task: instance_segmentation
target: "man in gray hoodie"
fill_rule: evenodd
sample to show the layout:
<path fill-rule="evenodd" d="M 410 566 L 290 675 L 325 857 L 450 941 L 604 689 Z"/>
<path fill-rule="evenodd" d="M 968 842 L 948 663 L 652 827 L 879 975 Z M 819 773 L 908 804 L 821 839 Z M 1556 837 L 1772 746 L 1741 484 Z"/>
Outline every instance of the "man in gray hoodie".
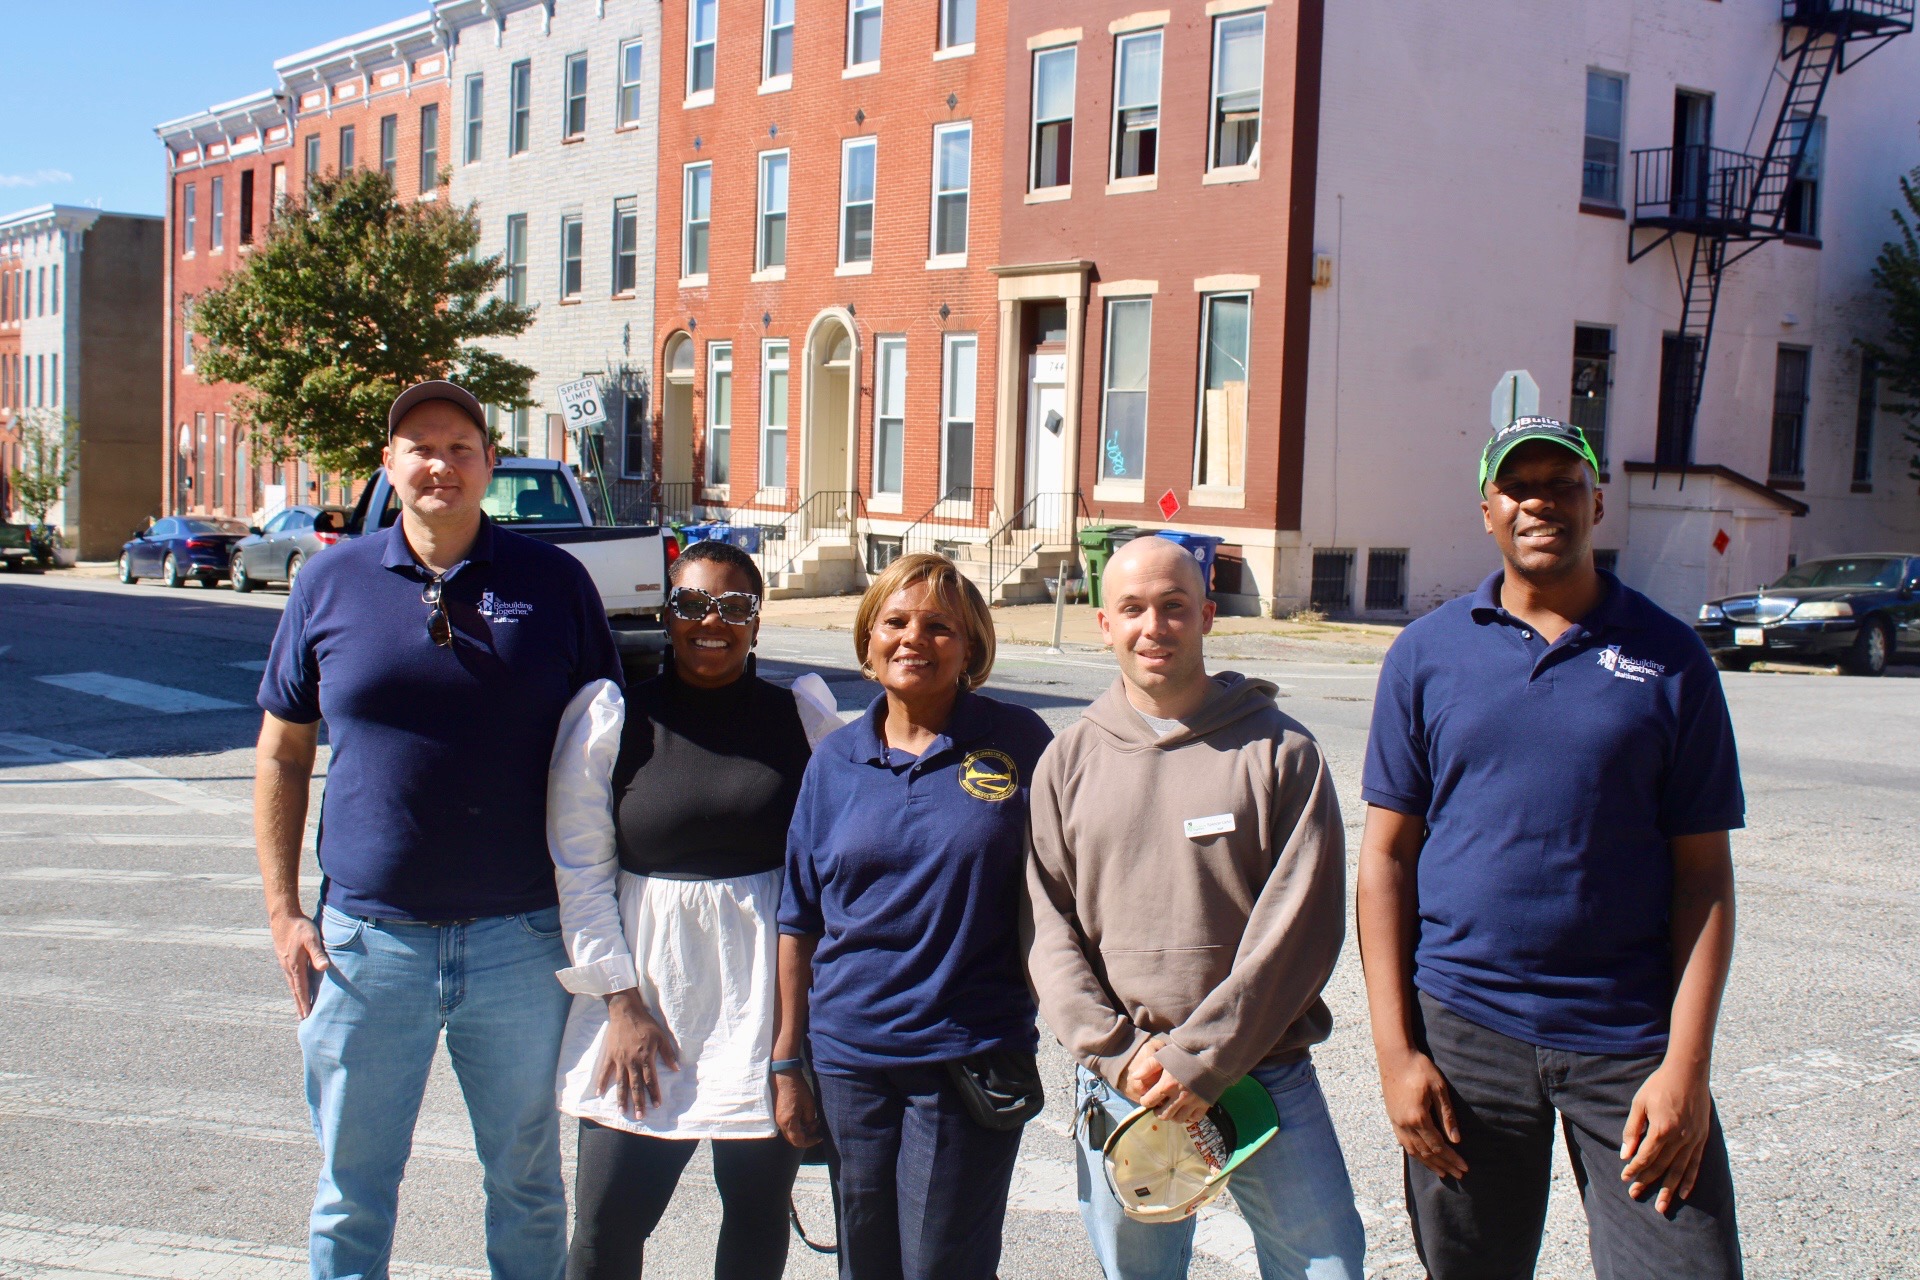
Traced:
<path fill-rule="evenodd" d="M 1079 1065 L 1076 1095 L 1079 1208 L 1107 1280 L 1161 1280 L 1186 1276 L 1195 1222 L 1145 1223 L 1127 1217 L 1108 1187 L 1100 1157 L 1105 1135 L 1138 1104 L 1180 1124 L 1202 1116 L 1225 1088 L 1249 1073 L 1271 1092 L 1279 1115 L 1279 1136 L 1233 1174 L 1232 1197 L 1253 1232 L 1263 1279 L 1360 1280 L 1365 1239 L 1342 1154 L 1308 1051 L 1331 1032 L 1331 1016 L 1320 997 L 1343 942 L 1345 904 L 1343 826 L 1327 765 L 1310 733 L 1275 707 L 1273 684 L 1231 673 L 1207 676 L 1201 646 L 1215 614 L 1196 562 L 1169 540 L 1144 536 L 1124 546 L 1106 568 L 1100 625 L 1116 656 L 1121 678 L 1049 746 L 1032 780 L 1029 969 L 1042 1016 Z"/>

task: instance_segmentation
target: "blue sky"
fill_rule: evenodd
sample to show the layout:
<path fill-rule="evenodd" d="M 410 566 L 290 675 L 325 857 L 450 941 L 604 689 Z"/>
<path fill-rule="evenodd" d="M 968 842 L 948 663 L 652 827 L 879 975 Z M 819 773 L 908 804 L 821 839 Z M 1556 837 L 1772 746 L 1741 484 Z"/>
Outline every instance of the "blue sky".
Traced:
<path fill-rule="evenodd" d="M 166 187 L 162 148 L 152 129 L 158 123 L 274 86 L 271 64 L 277 59 L 426 9 L 425 0 L 293 0 L 288 4 L 253 0 L 197 0 L 183 7 L 154 0 L 68 0 L 58 3 L 0 0 L 8 50 L 0 80 L 0 215 L 46 203 L 91 204 L 117 211 L 161 214 Z"/>

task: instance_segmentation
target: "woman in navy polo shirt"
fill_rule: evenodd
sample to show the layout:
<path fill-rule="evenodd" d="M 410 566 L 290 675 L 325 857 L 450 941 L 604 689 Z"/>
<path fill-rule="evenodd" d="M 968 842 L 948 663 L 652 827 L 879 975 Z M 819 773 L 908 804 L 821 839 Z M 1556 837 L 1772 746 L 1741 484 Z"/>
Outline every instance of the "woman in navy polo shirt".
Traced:
<path fill-rule="evenodd" d="M 996 647 L 991 617 L 978 590 L 944 557 L 922 553 L 897 559 L 868 589 L 857 613 L 854 640 L 862 671 L 884 689 L 862 717 L 824 741 L 808 766 L 788 838 L 779 953 L 780 1015 L 774 1050 L 775 1114 L 789 1140 L 802 1145 L 815 1133 L 814 1100 L 799 1064 L 810 1046 L 821 1112 L 840 1161 L 842 1275 L 859 1280 L 987 1280 L 994 1275 L 1021 1126 L 1039 1105 L 1035 1009 L 1023 971 L 1017 936 L 1030 775 L 1052 734 L 1034 712 L 974 693 L 990 674 Z"/>

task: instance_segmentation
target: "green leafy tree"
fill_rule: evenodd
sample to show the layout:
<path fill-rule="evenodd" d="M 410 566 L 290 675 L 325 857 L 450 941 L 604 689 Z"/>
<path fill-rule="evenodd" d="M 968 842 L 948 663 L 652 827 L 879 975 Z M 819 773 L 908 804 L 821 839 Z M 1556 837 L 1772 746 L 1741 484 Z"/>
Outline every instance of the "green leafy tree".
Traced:
<path fill-rule="evenodd" d="M 62 500 L 67 484 L 78 464 L 78 423 L 72 416 L 53 409 L 32 408 L 23 410 L 17 428 L 20 444 L 20 462 L 11 479 L 16 501 L 34 526 L 52 536 L 46 525 L 48 512 Z"/>
<path fill-rule="evenodd" d="M 1909 475 L 1920 480 L 1920 167 L 1899 181 L 1904 209 L 1896 207 L 1890 214 L 1898 229 L 1898 238 L 1883 245 L 1871 274 L 1886 309 L 1884 333 L 1880 341 L 1862 341 L 1861 346 L 1878 364 L 1887 397 L 1882 407 L 1907 419 L 1906 439 L 1917 448 L 1909 463 Z"/>
<path fill-rule="evenodd" d="M 493 293 L 506 273 L 499 257 L 476 257 L 481 233 L 473 208 L 453 209 L 444 202 L 401 202 L 384 173 L 370 170 L 316 177 L 306 197 L 282 202 L 261 245 L 215 288 L 194 300 L 194 332 L 206 344 L 195 360 L 200 378 L 239 384 L 235 413 L 250 427 L 256 450 L 278 461 L 311 457 L 325 470 L 363 475 L 378 464 L 389 405 L 401 389 L 423 379 L 443 377 L 459 382 L 483 402 L 510 409 L 528 407 L 533 369 L 477 345 L 478 340 L 519 334 L 531 324 L 534 312 Z"/>

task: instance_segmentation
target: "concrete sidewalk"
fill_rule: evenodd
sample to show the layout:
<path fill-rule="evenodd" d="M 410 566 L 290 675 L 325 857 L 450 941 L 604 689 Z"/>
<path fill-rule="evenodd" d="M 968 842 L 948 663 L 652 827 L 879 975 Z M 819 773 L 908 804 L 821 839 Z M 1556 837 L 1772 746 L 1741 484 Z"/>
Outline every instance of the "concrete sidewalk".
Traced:
<path fill-rule="evenodd" d="M 1252 657 L 1378 664 L 1400 629 L 1393 625 L 1296 621 L 1252 617 L 1221 617 L 1216 619 L 1207 647 L 1209 658 Z M 762 612 L 768 624 L 851 632 L 860 599 L 859 595 L 767 601 Z M 999 606 L 993 610 L 997 639 L 1004 644 L 1047 645 L 1052 642 L 1055 610 L 1052 604 Z M 1070 603 L 1063 612 L 1062 647 L 1069 650 L 1098 651 L 1104 648 L 1093 606 Z"/>

